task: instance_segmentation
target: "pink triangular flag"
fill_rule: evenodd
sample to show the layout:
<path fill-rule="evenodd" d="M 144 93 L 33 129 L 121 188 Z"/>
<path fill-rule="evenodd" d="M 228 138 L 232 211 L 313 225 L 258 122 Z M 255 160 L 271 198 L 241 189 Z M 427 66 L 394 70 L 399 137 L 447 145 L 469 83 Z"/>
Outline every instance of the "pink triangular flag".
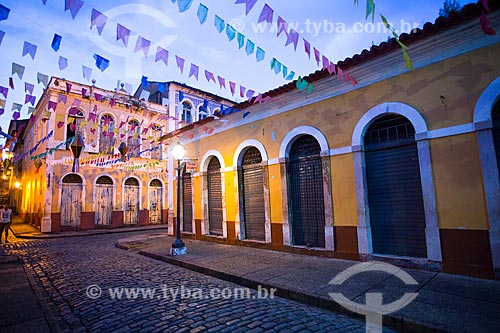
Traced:
<path fill-rule="evenodd" d="M 224 78 L 219 76 L 216 78 L 218 78 L 218 82 L 219 82 L 220 89 L 222 89 L 222 87 L 226 88 L 226 83 Z"/>
<path fill-rule="evenodd" d="M 205 70 L 205 76 L 207 80 L 207 82 L 210 82 L 212 79 L 214 83 L 216 82 L 215 79 L 214 74 L 212 72 Z"/>
<path fill-rule="evenodd" d="M 319 66 L 320 60 L 320 53 L 314 46 L 313 50 L 314 50 L 315 59 L 317 63 L 318 67 Z"/>
<path fill-rule="evenodd" d="M 233 97 L 235 93 L 236 84 L 235 83 L 230 81 L 229 83 L 230 87 L 230 90 Z"/>
<path fill-rule="evenodd" d="M 240 97 L 242 97 L 242 99 L 245 95 L 246 88 L 240 85 Z"/>

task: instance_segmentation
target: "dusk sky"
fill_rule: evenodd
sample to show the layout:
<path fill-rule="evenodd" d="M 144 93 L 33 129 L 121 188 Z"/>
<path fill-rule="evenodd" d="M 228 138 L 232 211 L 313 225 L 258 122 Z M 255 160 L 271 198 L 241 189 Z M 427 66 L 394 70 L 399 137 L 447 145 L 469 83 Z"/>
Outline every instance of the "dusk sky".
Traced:
<path fill-rule="evenodd" d="M 304 51 L 302 37 L 306 39 L 323 54 L 335 62 L 360 52 L 364 49 L 387 39 L 390 33 L 380 28 L 380 13 L 384 14 L 398 31 L 406 32 L 429 21 L 434 22 L 442 5 L 442 0 L 401 1 L 395 0 L 378 0 L 374 25 L 365 18 L 365 1 L 361 0 L 357 6 L 350 0 L 306 0 L 280 1 L 276 0 L 258 1 L 246 17 L 244 4 L 235 4 L 235 0 L 204 0 L 200 2 L 208 8 L 208 18 L 202 26 L 196 16 L 200 1 L 193 1 L 190 8 L 183 13 L 179 13 L 178 6 L 169 0 L 109 1 L 86 0 L 74 20 L 69 11 L 64 11 L 65 0 L 47 0 L 45 6 L 42 0 L 1 0 L 0 4 L 10 9 L 8 20 L 0 21 L 0 30 L 6 32 L 0 47 L 0 86 L 9 87 L 9 77 L 14 77 L 15 90 L 9 89 L 4 114 L 0 116 L 0 126 L 6 131 L 12 115 L 12 103 L 23 104 L 21 118 L 27 118 L 28 104 L 24 105 L 25 100 L 24 83 L 34 83 L 37 102 L 43 90 L 43 84 L 37 84 L 37 72 L 90 84 L 82 75 L 82 65 L 92 69 L 91 79 L 95 79 L 99 87 L 113 90 L 119 80 L 132 85 L 132 95 L 137 88 L 143 75 L 154 81 L 178 81 L 240 102 L 239 96 L 232 97 L 229 89 L 220 89 L 218 84 L 207 82 L 204 73 L 205 69 L 236 83 L 238 91 L 240 85 L 258 92 L 265 92 L 287 82 L 281 73 L 277 75 L 270 68 L 270 60 L 274 57 L 298 75 L 306 75 L 318 69 L 313 55 L 310 60 Z M 257 25 L 258 18 L 266 2 L 274 11 L 274 26 L 279 15 L 301 34 L 296 52 L 292 44 L 285 47 L 286 37 L 283 33 L 279 37 L 264 24 Z M 230 42 L 225 31 L 218 33 L 214 25 L 214 14 L 223 19 L 265 51 L 265 60 L 257 62 L 254 54 L 247 56 L 244 47 L 239 50 L 236 39 Z M 108 19 L 101 36 L 95 27 L 90 29 L 92 8 L 106 15 Z M 116 39 L 117 23 L 131 30 L 128 48 Z M 138 35 L 150 41 L 151 45 L 147 58 L 141 51 L 133 53 Z M 168 67 L 162 61 L 154 62 L 158 45 L 170 52 Z M 97 68 L 93 56 L 96 53 L 110 60 L 109 66 L 103 73 Z M 22 56 L 24 41 L 38 46 L 34 60 L 28 55 Z M 12 71 L 12 62 L 26 67 L 22 81 Z M 60 48 L 57 52 L 50 47 L 55 33 L 63 37 Z M 198 65 L 200 69 L 198 81 L 193 77 L 188 78 L 191 63 Z M 175 54 L 185 59 L 184 74 L 180 73 L 176 65 Z M 60 56 L 68 59 L 68 67 L 61 71 L 58 62 Z M 472 1 L 461 0 L 462 5 Z"/>

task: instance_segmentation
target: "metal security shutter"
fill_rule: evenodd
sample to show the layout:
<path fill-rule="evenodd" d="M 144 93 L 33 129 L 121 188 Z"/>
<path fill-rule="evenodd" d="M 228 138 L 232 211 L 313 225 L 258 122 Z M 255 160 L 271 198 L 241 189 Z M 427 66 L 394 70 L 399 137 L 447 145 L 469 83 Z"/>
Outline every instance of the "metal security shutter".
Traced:
<path fill-rule="evenodd" d="M 183 180 L 182 178 L 183 186 L 182 197 L 183 209 L 182 214 L 183 212 L 183 232 L 193 232 L 192 227 L 192 222 L 193 218 L 192 213 L 192 179 L 190 173 L 184 173 Z"/>
<path fill-rule="evenodd" d="M 262 158 L 259 150 L 253 147 L 248 149 L 243 158 L 242 164 L 241 181 L 243 188 L 241 195 L 241 201 L 243 204 L 243 220 L 245 228 L 245 238 L 253 240 L 265 241 L 265 209 L 263 184 L 262 165 L 261 167 Z"/>
<path fill-rule="evenodd" d="M 499 172 L 500 170 L 500 100 L 498 101 L 497 101 L 493 108 L 492 112 L 493 130 L 493 137 L 496 155 L 498 168 Z"/>
<path fill-rule="evenodd" d="M 207 172 L 208 190 L 208 206 L 209 230 L 210 234 L 219 235 L 223 235 L 222 224 L 223 218 L 222 201 L 221 168 L 220 164 L 217 158 L 213 157 L 209 163 Z"/>
<path fill-rule="evenodd" d="M 288 168 L 288 194 L 290 206 L 289 207 L 292 230 L 292 241 L 294 245 L 313 247 L 325 247 L 325 224 L 322 161 L 320 155 L 321 147 L 315 138 L 309 135 L 305 135 L 298 138 L 291 146 Z"/>
<path fill-rule="evenodd" d="M 369 210 L 373 249 L 374 253 L 402 256 L 419 257 L 427 257 L 425 231 L 425 218 L 417 146 L 414 139 L 415 130 L 410 122 L 404 117 L 389 115 L 381 118 L 371 125 L 365 136 L 365 155 Z"/>

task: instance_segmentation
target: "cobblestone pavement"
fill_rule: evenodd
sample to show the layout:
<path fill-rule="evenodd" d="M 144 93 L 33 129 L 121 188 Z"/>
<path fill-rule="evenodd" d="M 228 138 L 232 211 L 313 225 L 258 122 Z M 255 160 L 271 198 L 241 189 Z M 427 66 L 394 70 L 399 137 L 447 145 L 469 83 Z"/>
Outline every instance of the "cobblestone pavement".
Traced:
<path fill-rule="evenodd" d="M 49 309 L 63 332 L 200 332 L 204 331 L 217 332 L 365 332 L 365 322 L 281 298 L 259 298 L 259 291 L 242 291 L 241 286 L 213 278 L 116 248 L 115 243 L 122 235 L 101 235 L 96 236 L 41 240 L 20 240 L 2 246 L 1 251 L 20 256 L 38 283 Z M 241 295 L 251 296 L 241 300 Z M 123 289 L 119 288 L 144 288 L 140 289 Z"/>

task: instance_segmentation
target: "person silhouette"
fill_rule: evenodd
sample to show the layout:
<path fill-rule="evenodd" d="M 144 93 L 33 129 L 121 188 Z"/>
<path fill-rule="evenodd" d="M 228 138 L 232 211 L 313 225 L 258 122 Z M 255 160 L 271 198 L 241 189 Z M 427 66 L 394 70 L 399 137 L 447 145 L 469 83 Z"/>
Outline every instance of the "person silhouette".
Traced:
<path fill-rule="evenodd" d="M 0 242 L 1 242 L 3 234 L 5 233 L 5 243 L 9 243 L 8 240 L 8 233 L 12 220 L 12 209 L 9 208 L 8 205 L 4 205 L 2 209 L 0 211 Z"/>

